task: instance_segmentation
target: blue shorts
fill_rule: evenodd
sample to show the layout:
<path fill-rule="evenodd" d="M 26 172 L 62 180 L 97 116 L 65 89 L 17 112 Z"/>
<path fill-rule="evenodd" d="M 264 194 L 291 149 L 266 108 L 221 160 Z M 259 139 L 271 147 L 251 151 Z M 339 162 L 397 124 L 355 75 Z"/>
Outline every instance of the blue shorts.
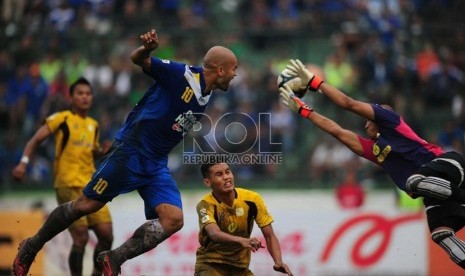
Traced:
<path fill-rule="evenodd" d="M 145 207 L 145 214 L 147 219 L 154 219 L 158 217 L 153 209 L 160 204 L 165 203 L 176 206 L 182 209 L 182 205 L 181 196 L 174 180 L 171 175 L 167 166 L 167 158 L 156 161 L 149 159 L 142 155 L 132 147 L 118 140 L 116 140 L 109 152 L 105 156 L 90 181 L 84 189 L 83 193 L 89 198 L 104 202 L 110 201 L 115 197 L 121 194 L 137 190 L 144 201 Z"/>

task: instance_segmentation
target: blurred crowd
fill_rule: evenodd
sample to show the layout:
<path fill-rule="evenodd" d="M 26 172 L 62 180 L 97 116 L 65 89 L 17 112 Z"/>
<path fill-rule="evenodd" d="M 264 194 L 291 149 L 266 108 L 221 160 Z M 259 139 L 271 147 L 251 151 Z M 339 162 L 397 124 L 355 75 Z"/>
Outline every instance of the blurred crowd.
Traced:
<path fill-rule="evenodd" d="M 270 114 L 270 119 L 246 128 L 260 139 L 265 132 L 277 146 L 273 151 L 283 153 L 283 164 L 246 164 L 234 169 L 240 178 L 297 180 L 307 187 L 323 182 L 335 185 L 343 180 L 346 171 L 355 171 L 357 181 L 377 186 L 386 176 L 373 166 L 368 165 L 329 137 L 288 111 L 279 101 L 275 80 L 289 58 L 299 58 L 327 81 L 355 98 L 390 104 L 406 118 L 420 135 L 449 149 L 464 152 L 465 106 L 464 72 L 465 68 L 465 19 L 462 14 L 465 1 L 454 0 L 193 0 L 2 0 L 1 4 L 0 33 L 0 174 L 2 184 L 11 183 L 10 170 L 20 159 L 24 144 L 48 115 L 68 107 L 68 85 L 82 75 L 90 80 L 94 89 L 94 102 L 91 115 L 99 121 L 101 140 L 112 139 L 131 107 L 135 105 L 152 81 L 130 64 L 129 53 L 139 45 L 138 35 L 153 27 L 157 29 L 160 38 L 159 47 L 153 54 L 158 57 L 199 65 L 203 54 L 211 45 L 220 44 L 231 48 L 239 57 L 238 75 L 227 94 L 216 93 L 207 114 L 215 121 L 226 113 L 245 113 L 257 123 L 261 113 Z M 43 187 L 51 187 L 54 143 L 44 144 L 31 161 L 28 175 L 32 184 Z M 340 122 L 344 126 L 363 130 L 363 121 L 335 108 L 322 95 L 309 95 L 304 99 L 317 110 Z M 170 165 L 178 180 L 199 178 L 198 166 L 183 164 L 183 150 L 181 146 L 171 157 Z M 263 149 L 254 146 L 248 153 L 260 153 Z"/>

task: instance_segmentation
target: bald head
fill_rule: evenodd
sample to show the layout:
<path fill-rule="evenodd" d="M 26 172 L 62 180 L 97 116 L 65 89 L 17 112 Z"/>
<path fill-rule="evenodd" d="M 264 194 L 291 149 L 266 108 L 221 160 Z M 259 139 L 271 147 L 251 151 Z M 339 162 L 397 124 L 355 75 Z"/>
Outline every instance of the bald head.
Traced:
<path fill-rule="evenodd" d="M 222 46 L 214 46 L 208 50 L 204 57 L 204 64 L 203 66 L 208 69 L 217 68 L 215 67 L 227 65 L 225 64 L 237 63 L 237 59 L 234 53 L 229 49 Z"/>
<path fill-rule="evenodd" d="M 227 91 L 230 82 L 236 75 L 236 70 L 238 66 L 237 58 L 233 52 L 227 48 L 220 46 L 214 46 L 208 50 L 204 57 L 203 74 L 206 86 L 204 92 L 207 94 L 216 89 Z"/>
<path fill-rule="evenodd" d="M 381 104 L 380 106 L 385 109 L 392 111 L 395 111 L 393 107 L 389 105 L 385 104 Z"/>

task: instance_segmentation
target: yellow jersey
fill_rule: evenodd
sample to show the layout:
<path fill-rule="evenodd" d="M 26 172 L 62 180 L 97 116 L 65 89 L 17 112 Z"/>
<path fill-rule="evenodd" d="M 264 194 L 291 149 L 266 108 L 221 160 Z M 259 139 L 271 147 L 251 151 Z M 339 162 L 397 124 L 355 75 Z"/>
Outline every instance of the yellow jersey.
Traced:
<path fill-rule="evenodd" d="M 72 187 L 83 187 L 87 184 L 95 170 L 93 154 L 92 151 L 94 147 L 98 147 L 99 136 L 98 129 L 98 125 L 97 121 L 88 116 L 84 118 L 68 110 L 55 113 L 46 118 L 45 123 L 49 129 L 55 136 L 55 150 L 54 173 L 54 184 L 55 188 Z"/>
<path fill-rule="evenodd" d="M 199 240 L 201 247 L 196 251 L 197 263 L 221 263 L 243 268 L 248 267 L 250 263 L 251 251 L 237 244 L 222 244 L 212 242 L 204 229 L 205 225 L 212 223 L 216 223 L 223 232 L 236 236 L 240 236 L 246 238 L 250 238 L 254 222 L 261 228 L 270 224 L 274 221 L 267 209 L 261 196 L 257 193 L 246 189 L 235 188 L 236 197 L 231 207 L 217 200 L 212 193 L 205 195 L 197 205 L 197 210 L 200 228 L 199 235 Z"/>

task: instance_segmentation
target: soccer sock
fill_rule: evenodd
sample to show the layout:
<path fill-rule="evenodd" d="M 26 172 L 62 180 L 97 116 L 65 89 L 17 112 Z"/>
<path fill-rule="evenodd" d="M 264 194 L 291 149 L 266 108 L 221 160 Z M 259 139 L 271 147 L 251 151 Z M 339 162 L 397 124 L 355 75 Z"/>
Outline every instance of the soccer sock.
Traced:
<path fill-rule="evenodd" d="M 158 219 L 154 219 L 147 222 L 142 225 L 134 232 L 133 236 L 117 248 L 111 251 L 112 256 L 115 260 L 120 265 L 126 261 L 142 254 L 156 247 L 160 243 L 170 236 L 164 231 L 163 227 Z"/>
<path fill-rule="evenodd" d="M 61 232 L 68 228 L 73 222 L 79 218 L 84 215 L 73 211 L 72 206 L 72 202 L 68 202 L 58 206 L 58 207 L 53 210 L 37 233 L 32 237 L 28 241 L 32 248 L 38 251 L 42 248 L 44 244 Z"/>
<path fill-rule="evenodd" d="M 72 276 L 81 276 L 82 274 L 83 264 L 83 260 L 85 248 L 82 248 L 77 246 L 73 244 L 71 248 L 70 254 L 68 260 L 68 262 L 70 270 Z"/>
<path fill-rule="evenodd" d="M 99 241 L 96 246 L 94 251 L 93 256 L 94 264 L 93 271 L 92 275 L 101 275 L 101 267 L 99 263 L 97 261 L 98 254 L 104 251 L 109 250 L 110 250 L 111 246 L 111 244 L 109 244 L 107 245 Z"/>
<path fill-rule="evenodd" d="M 448 254 L 451 259 L 458 265 L 465 270 L 465 242 L 456 237 L 455 233 L 450 230 L 440 230 L 432 233 L 432 240 L 443 248 Z"/>

